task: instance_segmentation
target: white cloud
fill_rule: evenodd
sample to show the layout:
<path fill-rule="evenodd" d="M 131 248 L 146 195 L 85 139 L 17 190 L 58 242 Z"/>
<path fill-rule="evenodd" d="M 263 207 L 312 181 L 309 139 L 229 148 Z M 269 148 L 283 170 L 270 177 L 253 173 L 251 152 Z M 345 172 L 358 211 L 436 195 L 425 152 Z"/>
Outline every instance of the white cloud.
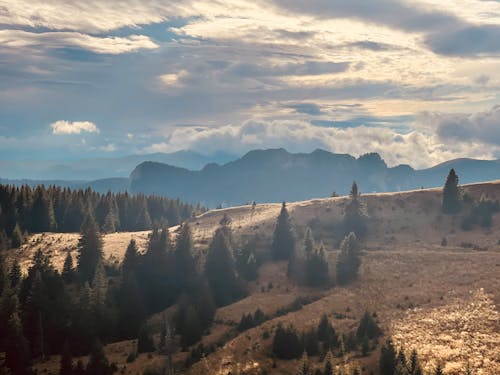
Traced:
<path fill-rule="evenodd" d="M 51 48 L 76 47 L 102 54 L 118 54 L 130 52 L 134 52 L 141 49 L 154 49 L 159 47 L 148 36 L 140 35 L 132 35 L 125 37 L 97 37 L 75 32 L 54 32 L 34 33 L 21 30 L 0 30 L 0 45 L 4 47 L 17 48 L 38 48 L 42 49 Z"/>
<path fill-rule="evenodd" d="M 51 124 L 52 132 L 54 134 L 60 135 L 75 134 L 79 134 L 84 132 L 91 133 L 99 133 L 100 131 L 98 127 L 94 123 L 86 121 L 81 122 L 77 121 L 73 122 L 63 120 L 59 120 Z"/>
<path fill-rule="evenodd" d="M 356 156 L 369 152 L 379 152 L 389 165 L 408 164 L 418 168 L 428 167 L 450 159 L 467 156 L 478 158 L 494 158 L 495 152 L 500 152 L 500 148 L 483 149 L 478 142 L 456 142 L 444 143 L 437 135 L 418 131 L 402 134 L 389 128 L 363 126 L 351 128 L 319 127 L 304 121 L 248 121 L 239 126 L 229 125 L 218 127 L 185 127 L 175 129 L 166 141 L 149 146 L 143 151 L 150 152 L 170 152 L 186 149 L 190 149 L 207 154 L 222 150 L 235 153 L 239 153 L 258 148 L 268 148 L 283 147 L 292 152 L 309 152 L 315 149 L 320 148 L 339 153 L 347 153 Z"/>
<path fill-rule="evenodd" d="M 113 143 L 109 143 L 105 145 L 100 147 L 100 150 L 107 152 L 112 152 L 117 150 L 117 148 L 115 144 Z"/>
<path fill-rule="evenodd" d="M 163 86 L 169 88 L 179 88 L 184 86 L 183 79 L 188 76 L 188 72 L 186 70 L 182 70 L 176 73 L 171 73 L 160 75 L 159 78 Z"/>

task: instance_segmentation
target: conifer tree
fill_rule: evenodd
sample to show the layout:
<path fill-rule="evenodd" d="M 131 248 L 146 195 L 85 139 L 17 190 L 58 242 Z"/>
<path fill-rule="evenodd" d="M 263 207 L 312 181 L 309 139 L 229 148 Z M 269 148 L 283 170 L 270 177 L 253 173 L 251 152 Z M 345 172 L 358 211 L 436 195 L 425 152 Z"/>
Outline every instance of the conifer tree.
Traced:
<path fill-rule="evenodd" d="M 334 375 L 333 362 L 333 355 L 331 351 L 332 350 L 329 350 L 326 355 L 324 361 L 324 368 L 323 375 Z"/>
<path fill-rule="evenodd" d="M 190 228 L 188 224 L 184 223 L 180 227 L 175 250 L 174 257 L 175 262 L 176 278 L 180 290 L 187 288 L 193 281 L 197 274 L 195 261 L 192 254 L 192 237 Z"/>
<path fill-rule="evenodd" d="M 88 216 L 82 226 L 80 239 L 78 245 L 79 249 L 77 270 L 82 281 L 92 282 L 97 265 L 102 258 L 102 239 L 97 226 L 94 220 L 91 216 Z"/>
<path fill-rule="evenodd" d="M 273 352 L 278 358 L 285 359 L 289 359 L 298 358 L 303 352 L 303 347 L 295 330 L 293 327 L 284 328 L 280 323 L 276 329 L 273 341 Z"/>
<path fill-rule="evenodd" d="M 460 199 L 460 194 L 458 186 L 458 177 L 454 169 L 451 169 L 448 175 L 444 186 L 443 191 L 442 212 L 446 214 L 454 214 L 459 212 L 461 208 Z"/>
<path fill-rule="evenodd" d="M 359 245 L 355 234 L 351 232 L 350 234 L 345 237 L 341 244 L 340 251 L 337 261 L 337 283 L 341 285 L 345 285 L 354 280 L 357 276 L 358 270 L 361 263 L 359 252 Z"/>
<path fill-rule="evenodd" d="M 138 353 L 149 353 L 155 351 L 153 337 L 146 323 L 143 323 L 140 328 L 138 335 L 138 339 L 137 350 Z"/>
<path fill-rule="evenodd" d="M 371 314 L 367 310 L 361 319 L 358 327 L 356 332 L 356 336 L 360 339 L 364 337 L 369 339 L 373 339 L 380 336 L 382 332 L 378 325 Z"/>
<path fill-rule="evenodd" d="M 298 373 L 298 375 L 309 375 L 310 373 L 310 366 L 308 356 L 306 351 L 304 351 L 302 357 L 300 361 L 300 365 Z"/>
<path fill-rule="evenodd" d="M 105 375 L 109 375 L 114 372 L 112 368 L 109 364 L 109 362 L 106 356 L 102 345 L 99 339 L 96 339 L 93 344 L 91 352 L 90 351 L 89 359 L 86 370 L 88 374 Z"/>
<path fill-rule="evenodd" d="M 312 234 L 312 229 L 308 227 L 306 230 L 304 240 L 304 252 L 306 256 L 306 258 L 308 258 L 312 255 L 315 248 L 314 240 Z"/>
<path fill-rule="evenodd" d="M 2 255 L 0 251 L 0 296 L 2 296 L 2 294 L 7 285 L 6 280 L 7 279 L 6 274 L 5 263 L 3 255 Z"/>
<path fill-rule="evenodd" d="M 381 351 L 379 362 L 380 375 L 393 375 L 396 367 L 397 361 L 397 355 L 396 350 L 391 339 L 388 339 L 384 345 L 382 346 Z"/>
<path fill-rule="evenodd" d="M 29 373 L 28 369 L 30 360 L 28 342 L 24 336 L 23 329 L 19 315 L 17 304 L 14 305 L 13 310 L 7 323 L 7 330 L 5 338 L 6 339 L 5 350 L 5 359 L 4 366 L 10 369 L 12 374 L 19 374 L 21 375 Z"/>
<path fill-rule="evenodd" d="M 97 307 L 103 307 L 105 304 L 107 292 L 108 284 L 106 273 L 103 262 L 100 258 L 96 266 L 92 283 L 92 288 L 95 302 Z"/>
<path fill-rule="evenodd" d="M 122 265 L 122 275 L 127 275 L 132 273 L 135 275 L 137 271 L 139 262 L 139 256 L 137 246 L 135 239 L 131 239 L 131 240 L 127 248 L 125 253 L 124 258 Z"/>
<path fill-rule="evenodd" d="M 323 314 L 321 318 L 317 329 L 317 333 L 318 341 L 323 343 L 323 347 L 326 348 L 331 349 L 338 346 L 338 338 L 334 328 L 329 321 L 327 315 Z"/>
<path fill-rule="evenodd" d="M 242 282 L 237 276 L 234 263 L 232 256 L 233 251 L 232 246 L 228 237 L 230 233 L 227 228 L 221 227 L 216 230 L 207 254 L 205 266 L 205 275 L 211 287 L 215 301 L 218 306 L 224 306 L 242 297 L 245 293 Z"/>
<path fill-rule="evenodd" d="M 434 371 L 434 375 L 444 375 L 443 369 L 441 364 L 439 363 L 438 363 Z"/>
<path fill-rule="evenodd" d="M 16 223 L 16 227 L 15 225 L 12 235 L 11 246 L 13 248 L 19 248 L 22 244 L 24 240 L 22 232 L 18 223 Z"/>
<path fill-rule="evenodd" d="M 410 356 L 409 365 L 408 363 L 409 371 L 410 375 L 423 375 L 423 370 L 421 366 L 417 351 L 413 349 Z"/>
<path fill-rule="evenodd" d="M 63 265 L 62 276 L 64 280 L 66 283 L 70 283 L 74 281 L 74 270 L 73 259 L 70 251 L 68 251 Z"/>
<path fill-rule="evenodd" d="M 10 288 L 14 288 L 18 285 L 21 280 L 22 275 L 21 270 L 19 263 L 17 259 L 15 259 L 12 265 L 8 276 L 10 283 Z"/>
<path fill-rule="evenodd" d="M 273 237 L 272 248 L 272 255 L 275 260 L 288 260 L 292 254 L 294 250 L 295 244 L 295 240 L 292 226 L 288 212 L 285 201 L 282 205 L 280 213 L 278 217 Z"/>
<path fill-rule="evenodd" d="M 360 196 L 356 182 L 353 182 L 351 189 L 350 196 L 350 201 L 346 204 L 343 223 L 344 227 L 344 231 L 345 235 L 346 235 L 352 232 L 356 234 L 357 237 L 362 238 L 366 233 L 366 215 L 364 205 L 360 201 L 359 196 Z"/>
<path fill-rule="evenodd" d="M 63 217 L 63 231 L 68 232 L 79 232 L 85 220 L 87 213 L 83 200 L 83 196 L 81 194 L 73 193 L 70 200 L 68 205 L 65 210 Z"/>
<path fill-rule="evenodd" d="M 60 367 L 59 375 L 72 375 L 73 373 L 72 357 L 68 341 L 67 340 L 64 344 L 63 349 L 61 354 Z"/>
<path fill-rule="evenodd" d="M 306 261 L 306 278 L 308 286 L 315 287 L 319 287 L 328 285 L 329 279 L 329 270 L 328 263 L 326 260 L 325 251 L 322 245 L 318 250 L 313 251 L 313 252 Z"/>
<path fill-rule="evenodd" d="M 49 199 L 46 189 L 42 186 L 37 187 L 34 194 L 34 198 L 32 210 L 32 232 L 45 232 L 52 231 L 55 227 L 55 220 L 53 204 L 52 200 Z"/>

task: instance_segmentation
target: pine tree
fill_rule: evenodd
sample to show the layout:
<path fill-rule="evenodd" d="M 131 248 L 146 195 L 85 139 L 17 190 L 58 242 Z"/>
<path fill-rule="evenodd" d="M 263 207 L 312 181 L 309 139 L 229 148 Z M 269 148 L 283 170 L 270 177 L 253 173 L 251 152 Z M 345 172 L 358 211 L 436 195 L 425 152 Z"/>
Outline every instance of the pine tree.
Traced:
<path fill-rule="evenodd" d="M 312 254 L 314 250 L 315 246 L 311 228 L 308 227 L 306 230 L 304 240 L 304 252 L 306 256 L 306 258 L 309 258 Z"/>
<path fill-rule="evenodd" d="M 63 265 L 62 276 L 63 278 L 66 283 L 70 283 L 74 281 L 74 272 L 73 259 L 70 251 L 68 251 Z"/>
<path fill-rule="evenodd" d="M 203 327 L 199 315 L 194 306 L 189 305 L 186 310 L 185 314 L 182 318 L 180 326 L 181 340 L 181 347 L 185 348 L 199 341 L 202 335 Z"/>
<path fill-rule="evenodd" d="M 325 252 L 323 246 L 321 246 L 320 249 L 314 251 L 309 257 L 306 261 L 306 279 L 308 286 L 313 287 L 317 287 L 326 286 L 329 282 L 329 268 L 328 263 L 326 260 Z"/>
<path fill-rule="evenodd" d="M 443 191 L 442 212 L 446 214 L 454 214 L 459 212 L 461 208 L 460 199 L 460 194 L 458 186 L 458 177 L 454 169 L 451 169 L 449 173 L 444 186 Z"/>
<path fill-rule="evenodd" d="M 277 358 L 284 359 L 289 359 L 298 358 L 303 352 L 303 347 L 296 332 L 294 328 L 291 327 L 285 328 L 280 324 L 279 324 L 275 331 L 275 335 L 273 341 L 273 352 Z"/>
<path fill-rule="evenodd" d="M 397 361 L 397 354 L 391 339 L 388 339 L 384 345 L 382 346 L 381 351 L 379 362 L 380 374 L 383 375 L 393 375 L 396 367 Z"/>
<path fill-rule="evenodd" d="M 21 280 L 22 276 L 21 269 L 19 263 L 17 259 L 15 259 L 12 265 L 8 276 L 10 283 L 10 288 L 14 288 L 18 285 Z"/>
<path fill-rule="evenodd" d="M 350 234 L 345 237 L 341 244 L 339 256 L 337 260 L 337 282 L 341 285 L 345 285 L 352 281 L 356 278 L 361 262 L 359 254 L 359 245 L 355 234 L 351 232 Z"/>
<path fill-rule="evenodd" d="M 34 198 L 32 210 L 31 214 L 32 216 L 32 232 L 47 232 L 55 229 L 55 220 L 53 204 L 52 200 L 48 196 L 46 189 L 43 185 L 37 187 L 34 194 Z"/>
<path fill-rule="evenodd" d="M 193 281 L 197 275 L 196 264 L 192 254 L 192 237 L 190 228 L 188 224 L 184 223 L 180 227 L 175 250 L 174 257 L 175 261 L 176 279 L 180 290 L 187 288 Z"/>
<path fill-rule="evenodd" d="M 299 368 L 298 375 L 309 375 L 310 373 L 310 366 L 308 356 L 306 351 L 305 350 L 300 361 L 300 366 Z"/>
<path fill-rule="evenodd" d="M 338 338 L 334 328 L 329 321 L 327 315 L 323 314 L 320 320 L 317 330 L 317 336 L 319 341 L 323 343 L 324 348 L 332 349 L 338 345 Z"/>
<path fill-rule="evenodd" d="M 411 375 L 423 375 L 423 370 L 421 366 L 417 351 L 413 349 L 410 356 L 409 366 L 409 370 Z"/>
<path fill-rule="evenodd" d="M 329 350 L 326 355 L 324 361 L 324 368 L 323 375 L 334 375 L 333 362 L 333 355 L 331 351 Z"/>
<path fill-rule="evenodd" d="M 139 256 L 137 246 L 135 239 L 131 239 L 131 240 L 127 248 L 125 253 L 124 258 L 122 265 L 122 275 L 127 275 L 132 273 L 136 274 L 138 267 L 139 260 Z"/>
<path fill-rule="evenodd" d="M 382 333 L 382 332 L 378 325 L 371 314 L 367 310 L 360 321 L 356 334 L 359 339 L 365 337 L 369 339 L 373 339 L 379 337 Z"/>
<path fill-rule="evenodd" d="M 444 375 L 443 369 L 441 364 L 439 363 L 438 363 L 434 371 L 434 375 Z"/>
<path fill-rule="evenodd" d="M 350 194 L 350 201 L 346 204 L 343 223 L 344 227 L 344 233 L 347 235 L 352 232 L 356 234 L 357 237 L 362 238 L 366 233 L 366 215 L 364 205 L 360 202 L 359 197 L 360 196 L 356 182 L 353 182 Z"/>
<path fill-rule="evenodd" d="M 232 256 L 233 251 L 228 234 L 227 228 L 221 227 L 216 230 L 207 254 L 205 266 L 205 274 L 212 290 L 215 301 L 218 306 L 223 306 L 229 304 L 245 295 L 245 291 L 242 282 L 237 278 L 234 262 Z"/>
<path fill-rule="evenodd" d="M 15 225 L 12 235 L 11 246 L 13 248 L 19 248 L 22 244 L 24 240 L 22 232 L 18 223 L 16 223 L 16 227 Z"/>
<path fill-rule="evenodd" d="M 97 307 L 102 307 L 105 305 L 106 298 L 108 285 L 108 282 L 105 269 L 103 264 L 102 259 L 99 259 L 95 269 L 94 276 L 92 283 L 92 288 L 94 295 L 94 299 Z"/>
<path fill-rule="evenodd" d="M 86 370 L 88 374 L 103 375 L 113 374 L 112 366 L 109 365 L 109 362 L 104 352 L 103 347 L 99 339 L 95 339 L 92 349 L 89 356 L 89 361 Z"/>
<path fill-rule="evenodd" d="M 1 252 L 0 253 L 0 296 L 2 296 L 2 294 L 7 285 L 6 278 L 7 280 L 6 274 L 5 263 L 4 258 Z"/>
<path fill-rule="evenodd" d="M 92 282 L 98 262 L 102 259 L 102 239 L 94 219 L 89 215 L 82 226 L 80 239 L 78 245 L 79 249 L 77 269 L 82 281 Z"/>
<path fill-rule="evenodd" d="M 285 201 L 282 205 L 280 213 L 278 217 L 273 237 L 272 248 L 272 255 L 275 260 L 288 260 L 292 254 L 294 250 L 295 244 L 295 240 L 292 226 L 288 212 Z"/>
<path fill-rule="evenodd" d="M 63 349 L 61 354 L 60 367 L 59 375 L 73 375 L 72 355 L 70 350 L 69 343 L 67 340 L 64 344 Z"/>
<path fill-rule="evenodd" d="M 4 366 L 10 369 L 12 374 L 19 374 L 21 375 L 29 373 L 29 364 L 30 360 L 28 343 L 23 333 L 23 329 L 19 315 L 17 305 L 13 307 L 13 311 L 7 323 L 7 330 L 5 338 L 5 359 Z"/>
<path fill-rule="evenodd" d="M 140 353 L 147 353 L 155 351 L 153 337 L 149 329 L 146 324 L 147 323 L 143 323 L 140 328 L 138 336 L 137 352 Z"/>

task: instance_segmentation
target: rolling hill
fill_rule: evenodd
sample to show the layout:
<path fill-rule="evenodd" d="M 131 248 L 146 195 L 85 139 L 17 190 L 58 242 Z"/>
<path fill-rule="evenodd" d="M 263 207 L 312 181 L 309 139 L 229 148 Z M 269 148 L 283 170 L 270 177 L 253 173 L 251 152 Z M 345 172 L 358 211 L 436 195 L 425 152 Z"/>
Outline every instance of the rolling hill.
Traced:
<path fill-rule="evenodd" d="M 286 262 L 269 262 L 260 267 L 257 281 L 251 283 L 249 297 L 219 309 L 209 334 L 203 337 L 204 345 L 216 344 L 216 350 L 185 372 L 192 374 L 226 374 L 230 373 L 259 374 L 264 370 L 272 374 L 290 374 L 298 367 L 298 360 L 273 360 L 270 355 L 272 337 L 267 339 L 266 332 L 271 334 L 278 324 L 292 324 L 300 331 L 316 326 L 323 312 L 329 316 L 338 332 L 345 333 L 354 330 L 365 310 L 377 313 L 377 319 L 386 336 L 392 335 L 396 343 L 409 350 L 417 348 L 428 371 L 439 362 L 445 363 L 445 374 L 460 374 L 468 360 L 476 373 L 498 373 L 500 369 L 498 346 L 500 338 L 500 280 L 498 276 L 500 264 L 500 214 L 495 214 L 491 228 L 477 227 L 470 231 L 463 231 L 460 225 L 469 208 L 457 215 L 442 215 L 441 210 L 441 189 L 426 189 L 405 192 L 361 195 L 368 217 L 368 233 L 363 243 L 362 264 L 359 279 L 350 286 L 321 290 L 298 287 L 286 277 Z M 254 208 L 250 205 L 210 211 L 191 219 L 196 254 L 201 268 L 208 244 L 223 215 L 228 214 L 232 220 L 231 226 L 238 247 L 257 234 L 262 251 L 268 250 L 280 204 L 259 204 Z M 325 243 L 331 273 L 334 273 L 340 237 L 338 232 L 347 198 L 337 197 L 294 202 L 287 204 L 297 236 L 301 240 L 306 226 L 312 227 L 316 240 Z M 8 252 L 19 257 L 25 267 L 29 262 L 29 257 L 37 248 L 52 249 L 55 263 L 60 266 L 66 249 L 75 250 L 78 234 L 46 234 L 32 236 L 21 250 Z M 311 299 L 302 308 L 273 318 L 254 328 L 239 334 L 233 331 L 243 314 L 252 313 L 258 307 L 271 316 L 288 307 L 300 296 Z M 104 239 L 105 258 L 110 262 L 119 262 L 131 236 L 137 239 L 143 250 L 148 232 L 108 234 Z M 107 346 L 107 352 L 119 366 L 131 371 L 147 363 L 162 364 L 162 356 L 155 354 L 150 360 L 143 354 L 133 363 L 126 363 L 126 355 L 134 348 L 134 342 L 128 341 Z M 500 199 L 500 181 L 463 186 L 462 191 L 477 201 L 484 196 L 493 200 Z M 335 361 L 340 366 L 375 367 L 378 355 L 376 351 L 366 357 L 346 356 Z M 57 358 L 52 362 L 42 363 L 36 366 L 40 371 L 57 367 Z M 187 353 L 179 352 L 175 358 L 180 361 L 186 358 Z M 313 368 L 321 365 L 316 358 L 311 358 Z M 151 324 L 158 324 L 159 319 L 152 317 Z M 171 231 L 175 238 L 177 228 L 173 227 Z"/>

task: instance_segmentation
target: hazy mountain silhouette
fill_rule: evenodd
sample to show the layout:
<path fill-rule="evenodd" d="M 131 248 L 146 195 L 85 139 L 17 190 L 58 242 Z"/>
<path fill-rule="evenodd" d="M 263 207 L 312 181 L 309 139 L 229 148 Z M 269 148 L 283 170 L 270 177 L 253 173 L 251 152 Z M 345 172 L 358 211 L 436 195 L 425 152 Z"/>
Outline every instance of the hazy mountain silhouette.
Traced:
<path fill-rule="evenodd" d="M 466 183 L 500 179 L 500 161 L 490 161 L 467 159 L 452 160 L 428 169 L 416 170 L 405 164 L 390 169 L 377 153 L 367 154 L 358 158 L 345 154 L 336 154 L 322 150 L 316 150 L 311 153 L 290 153 L 283 149 L 253 150 L 239 159 L 222 165 L 208 164 L 199 172 L 155 162 L 144 162 L 136 167 L 130 177 L 130 191 L 169 196 L 190 202 L 199 202 L 210 207 L 220 205 L 237 205 L 252 201 L 263 202 L 292 201 L 330 196 L 334 191 L 341 195 L 347 194 L 353 181 L 356 180 L 362 192 L 379 192 L 404 190 L 442 186 L 450 168 L 455 168 L 460 178 L 460 183 Z"/>
<path fill-rule="evenodd" d="M 169 164 L 193 170 L 198 170 L 204 167 L 209 162 L 225 163 L 238 157 L 236 156 L 221 152 L 208 156 L 203 155 L 193 151 L 179 151 L 171 153 L 157 153 L 105 158 L 90 158 L 62 163 L 53 161 L 41 160 L 0 161 L 0 177 L 6 179 L 59 180 L 82 180 L 86 181 L 100 179 L 106 179 L 112 177 L 128 177 L 133 169 L 139 164 L 146 161 L 151 161 Z"/>

